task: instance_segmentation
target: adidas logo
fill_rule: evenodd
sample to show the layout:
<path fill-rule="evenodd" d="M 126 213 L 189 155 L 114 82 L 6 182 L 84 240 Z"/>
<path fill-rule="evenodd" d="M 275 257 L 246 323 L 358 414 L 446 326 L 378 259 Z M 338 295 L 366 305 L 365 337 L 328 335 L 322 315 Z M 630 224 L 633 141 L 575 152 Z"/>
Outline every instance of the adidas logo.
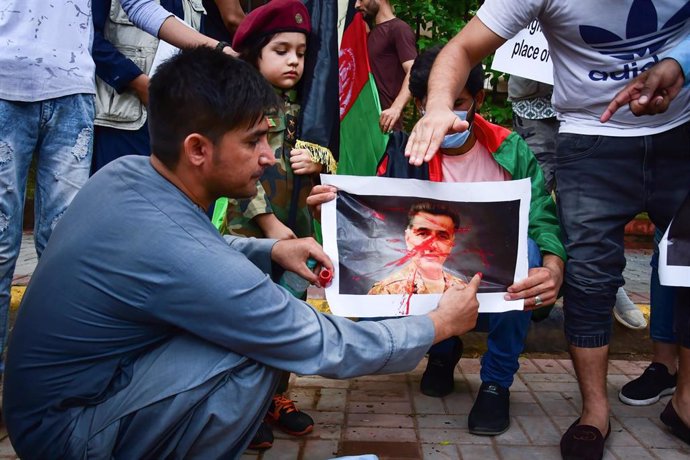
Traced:
<path fill-rule="evenodd" d="M 690 15 L 690 0 L 689 0 L 658 29 L 658 16 L 652 0 L 634 0 L 629 11 L 626 23 L 626 37 L 620 37 L 615 33 L 601 27 L 589 25 L 579 25 L 579 31 L 583 41 L 600 53 L 626 62 L 618 71 L 593 70 L 589 71 L 589 78 L 594 81 L 617 80 L 625 80 L 633 78 L 659 61 L 656 52 L 660 49 L 671 39 L 676 37 L 681 33 Z M 643 58 L 647 59 L 643 62 L 639 62 Z"/>
<path fill-rule="evenodd" d="M 637 62 L 633 61 L 629 64 L 627 63 L 622 66 L 621 70 L 617 71 L 608 72 L 601 70 L 593 70 L 589 72 L 589 78 L 594 81 L 605 81 L 609 79 L 618 81 L 635 78 L 638 74 L 647 70 L 659 61 L 659 57 L 655 54 L 643 65 L 639 68 Z"/>

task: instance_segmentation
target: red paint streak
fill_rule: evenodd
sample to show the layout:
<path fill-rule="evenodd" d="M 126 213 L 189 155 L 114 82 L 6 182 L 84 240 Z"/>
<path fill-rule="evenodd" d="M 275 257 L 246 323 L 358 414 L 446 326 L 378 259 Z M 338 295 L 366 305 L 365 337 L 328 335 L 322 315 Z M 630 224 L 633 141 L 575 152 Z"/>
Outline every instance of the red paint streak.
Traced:
<path fill-rule="evenodd" d="M 396 266 L 400 266 L 404 265 L 417 255 L 421 256 L 427 254 L 443 256 L 442 255 L 448 256 L 450 253 L 441 253 L 434 249 L 433 245 L 440 239 L 435 236 L 431 236 L 421 243 L 406 252 L 404 256 L 385 265 L 385 267 Z"/>
<path fill-rule="evenodd" d="M 372 213 L 372 217 L 378 219 L 382 221 L 386 221 L 386 217 L 382 214 L 375 210 L 372 210 L 371 215 Z"/>

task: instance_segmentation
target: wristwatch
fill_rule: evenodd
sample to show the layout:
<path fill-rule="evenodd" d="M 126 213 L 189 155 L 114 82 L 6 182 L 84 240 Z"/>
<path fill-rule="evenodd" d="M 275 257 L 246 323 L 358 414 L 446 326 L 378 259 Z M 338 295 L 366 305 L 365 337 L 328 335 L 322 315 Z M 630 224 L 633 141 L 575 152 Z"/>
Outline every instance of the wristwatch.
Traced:
<path fill-rule="evenodd" d="M 225 48 L 227 47 L 231 47 L 231 45 L 227 42 L 223 41 L 219 41 L 217 45 L 215 46 L 215 50 L 221 51 Z"/>

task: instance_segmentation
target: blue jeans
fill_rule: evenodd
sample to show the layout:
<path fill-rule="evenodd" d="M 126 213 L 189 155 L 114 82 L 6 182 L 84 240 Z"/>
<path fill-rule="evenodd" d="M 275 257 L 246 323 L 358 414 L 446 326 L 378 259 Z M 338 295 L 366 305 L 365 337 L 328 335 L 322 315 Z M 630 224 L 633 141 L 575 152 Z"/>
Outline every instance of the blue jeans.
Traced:
<path fill-rule="evenodd" d="M 690 122 L 656 135 L 633 137 L 588 136 L 563 133 L 559 134 L 556 158 L 556 172 L 557 202 L 568 258 L 563 289 L 566 339 L 574 346 L 584 348 L 602 347 L 609 344 L 611 331 L 611 313 L 617 289 L 624 284 L 622 273 L 625 263 L 623 240 L 625 224 L 641 211 L 646 211 L 657 228 L 665 230 L 676 211 L 684 199 L 690 182 L 690 126 Z"/>
<path fill-rule="evenodd" d="M 524 343 L 529 328 L 532 311 L 514 310 L 501 313 L 480 313 L 475 331 L 488 332 L 487 345 L 487 352 L 482 356 L 480 375 L 482 382 L 492 382 L 497 383 L 505 388 L 509 388 L 513 383 L 514 375 L 520 367 L 518 359 L 524 348 Z M 528 263 L 530 268 L 542 266 L 542 258 L 539 248 L 534 240 L 528 238 Z M 448 355 L 452 353 L 454 338 L 450 338 L 432 346 L 429 351 L 429 355 Z"/>
<path fill-rule="evenodd" d="M 655 243 L 654 252 L 650 264 L 652 268 L 650 283 L 650 336 L 653 341 L 670 344 L 676 344 L 676 335 L 674 332 L 674 307 L 676 300 L 676 292 L 677 288 L 661 285 L 658 272 L 658 261 L 659 253 L 658 244 L 664 234 L 657 229 L 654 236 Z"/>
<path fill-rule="evenodd" d="M 27 179 L 32 158 L 36 153 L 37 159 L 36 187 L 34 199 L 35 207 L 35 223 L 34 234 L 36 250 L 39 258 L 55 225 L 77 192 L 88 178 L 92 152 L 94 108 L 94 95 L 79 94 L 37 102 L 20 102 L 0 100 L 0 213 L 0 357 L 3 351 L 6 338 L 11 282 L 20 248 L 23 225 L 23 211 Z M 0 373 L 4 368 L 4 363 L 0 362 Z"/>

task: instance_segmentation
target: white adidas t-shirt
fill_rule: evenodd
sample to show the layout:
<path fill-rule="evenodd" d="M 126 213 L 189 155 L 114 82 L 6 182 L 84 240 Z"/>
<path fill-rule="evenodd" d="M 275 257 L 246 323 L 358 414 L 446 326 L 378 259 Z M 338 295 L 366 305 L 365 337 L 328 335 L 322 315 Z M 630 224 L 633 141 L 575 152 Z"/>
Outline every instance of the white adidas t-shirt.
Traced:
<path fill-rule="evenodd" d="M 553 103 L 561 123 L 560 131 L 570 133 L 627 137 L 653 134 L 663 132 L 690 120 L 690 88 L 686 86 L 664 114 L 639 118 L 634 116 L 626 106 L 621 108 L 608 123 L 601 124 L 599 118 L 614 95 L 645 68 L 660 60 L 690 32 L 690 11 L 685 0 L 653 0 L 646 2 L 635 2 L 631 0 L 486 0 L 477 13 L 478 18 L 493 32 L 506 39 L 511 38 L 534 18 L 538 18 L 549 45 L 554 67 L 554 88 Z"/>

